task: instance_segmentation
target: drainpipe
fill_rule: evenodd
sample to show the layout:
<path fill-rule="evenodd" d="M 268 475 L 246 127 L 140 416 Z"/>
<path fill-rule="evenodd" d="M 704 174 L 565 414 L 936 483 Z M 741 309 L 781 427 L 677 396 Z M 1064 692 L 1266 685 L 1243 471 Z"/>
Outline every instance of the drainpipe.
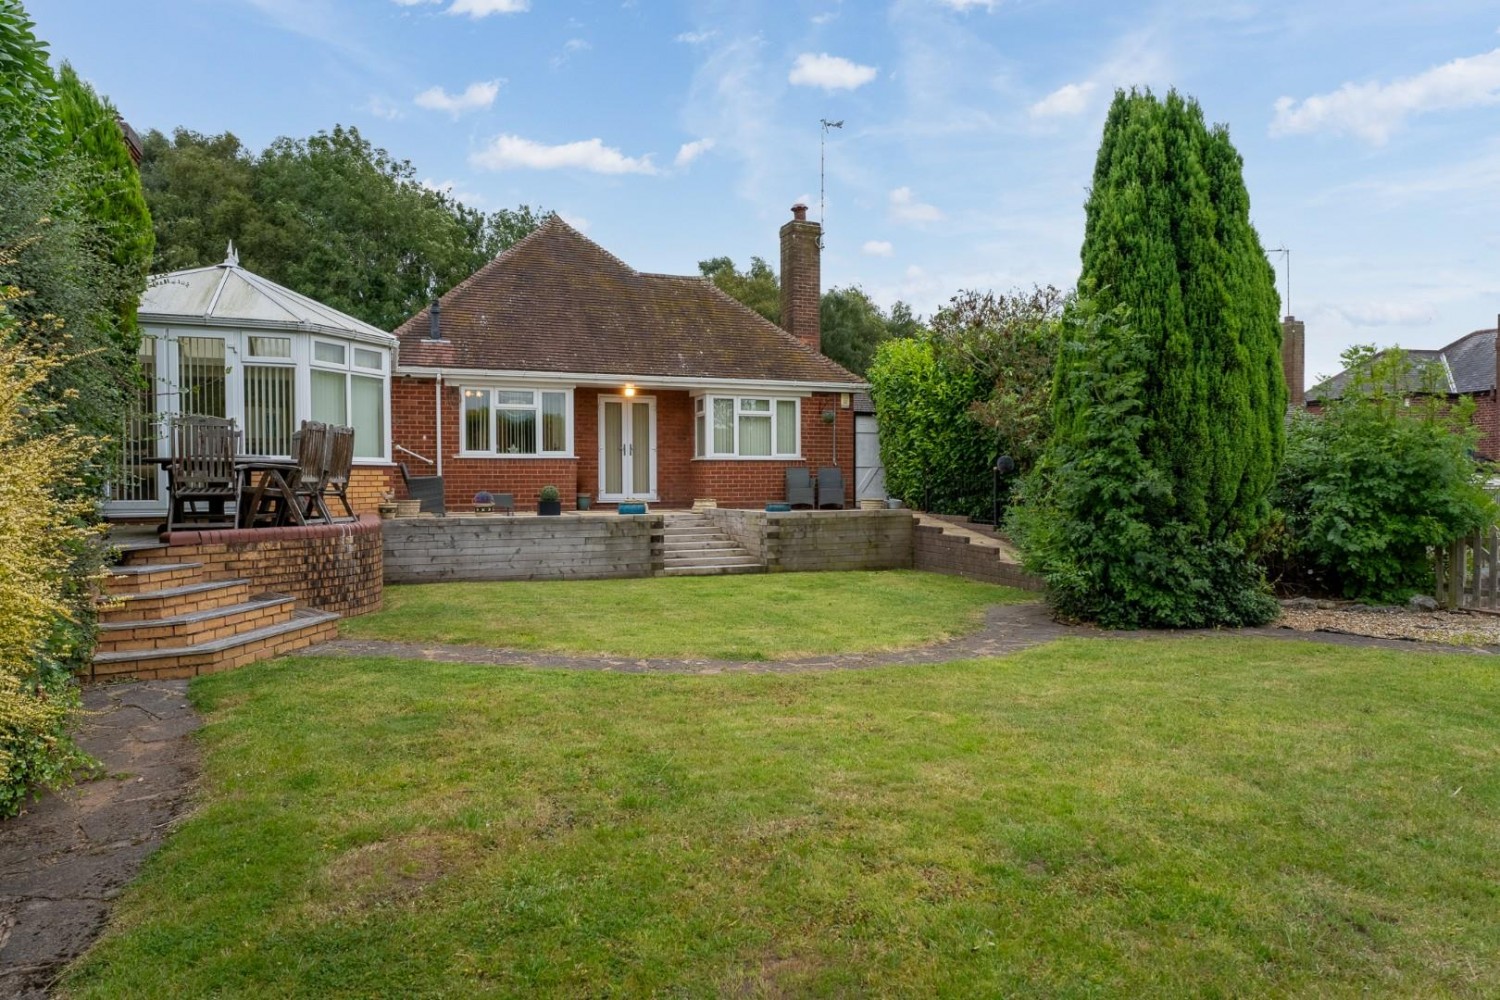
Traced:
<path fill-rule="evenodd" d="M 437 454 L 436 459 L 436 475 L 442 476 L 443 470 L 443 439 L 441 409 L 442 377 L 440 373 L 435 379 L 435 417 Z"/>

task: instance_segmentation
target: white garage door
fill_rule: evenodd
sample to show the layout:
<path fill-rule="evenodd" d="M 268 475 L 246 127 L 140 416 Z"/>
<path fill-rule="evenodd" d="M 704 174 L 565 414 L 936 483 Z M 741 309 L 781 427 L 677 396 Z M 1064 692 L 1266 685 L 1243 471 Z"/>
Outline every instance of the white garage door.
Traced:
<path fill-rule="evenodd" d="M 877 418 L 873 415 L 855 415 L 856 448 L 855 460 L 856 472 L 856 499 L 886 498 L 884 470 L 881 462 Z"/>

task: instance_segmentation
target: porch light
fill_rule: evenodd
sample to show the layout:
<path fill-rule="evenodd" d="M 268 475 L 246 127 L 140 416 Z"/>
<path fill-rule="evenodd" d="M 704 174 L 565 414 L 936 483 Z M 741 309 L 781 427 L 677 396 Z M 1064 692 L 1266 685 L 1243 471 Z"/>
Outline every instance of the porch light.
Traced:
<path fill-rule="evenodd" d="M 633 397 L 636 393 L 636 387 L 630 383 L 626 383 L 623 390 L 625 397 Z"/>

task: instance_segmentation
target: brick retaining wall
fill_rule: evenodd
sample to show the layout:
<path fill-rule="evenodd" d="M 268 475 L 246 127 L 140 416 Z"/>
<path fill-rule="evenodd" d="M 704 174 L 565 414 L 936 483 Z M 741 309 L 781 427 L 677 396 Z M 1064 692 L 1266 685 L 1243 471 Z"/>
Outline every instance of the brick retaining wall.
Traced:
<path fill-rule="evenodd" d="M 986 582 L 1039 592 L 1046 588 L 1040 577 L 1024 571 L 1019 565 L 1001 560 L 996 549 L 971 543 L 968 537 L 944 533 L 940 527 L 931 525 L 914 525 L 912 567 L 923 571 L 957 575 Z"/>
<path fill-rule="evenodd" d="M 164 537 L 171 547 L 144 558 L 138 553 L 134 562 L 201 562 L 209 579 L 249 578 L 252 592 L 270 591 L 292 595 L 301 605 L 351 616 L 378 610 L 382 599 L 383 574 L 382 521 L 367 515 L 356 522 L 295 527 L 174 532 Z"/>
<path fill-rule="evenodd" d="M 396 519 L 384 522 L 385 570 L 388 583 L 496 580 L 591 579 L 652 576 L 661 570 L 662 516 L 654 514 L 612 517 L 566 514 L 552 517 L 494 515 L 469 517 Z"/>

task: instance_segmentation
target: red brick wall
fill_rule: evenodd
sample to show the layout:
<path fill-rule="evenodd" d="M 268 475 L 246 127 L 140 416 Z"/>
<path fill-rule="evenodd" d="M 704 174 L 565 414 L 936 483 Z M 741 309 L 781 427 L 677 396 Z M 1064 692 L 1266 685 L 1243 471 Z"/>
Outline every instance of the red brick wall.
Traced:
<path fill-rule="evenodd" d="M 382 599 L 383 571 L 382 523 L 374 516 L 361 518 L 358 522 L 275 528 L 174 532 L 165 537 L 170 546 L 164 553 L 135 561 L 202 562 L 204 577 L 211 579 L 249 578 L 253 592 L 268 591 L 292 595 L 302 605 L 352 616 L 380 609 Z"/>
<path fill-rule="evenodd" d="M 1482 392 L 1472 394 L 1476 407 L 1470 423 L 1482 433 L 1475 448 L 1479 455 L 1492 461 L 1500 460 L 1500 409 L 1494 392 Z M 1317 401 L 1306 403 L 1306 410 L 1313 415 L 1321 414 L 1323 408 Z M 1450 404 L 1456 402 L 1458 396 L 1449 397 Z"/>
<path fill-rule="evenodd" d="M 844 472 L 846 504 L 854 505 L 854 426 L 852 409 L 840 408 L 837 395 L 825 394 L 802 399 L 802 462 L 747 460 L 720 461 L 694 460 L 694 400 L 687 391 L 643 390 L 640 396 L 654 399 L 656 406 L 658 506 L 673 508 L 688 507 L 695 498 L 713 498 L 722 506 L 756 507 L 784 497 L 785 468 L 805 464 L 814 475 L 818 466 L 834 465 L 834 435 L 837 439 L 837 463 Z M 559 487 L 564 510 L 574 509 L 577 492 L 599 493 L 598 432 L 599 396 L 616 394 L 613 390 L 581 387 L 574 392 L 574 442 L 576 459 L 526 459 L 459 458 L 459 386 L 445 384 L 442 440 L 445 501 L 451 511 L 471 510 L 473 495 L 479 491 L 514 493 L 518 511 L 534 510 L 541 487 L 550 484 Z M 433 418 L 433 381 L 406 378 L 393 381 L 393 441 L 429 457 L 436 455 L 436 430 Z M 398 452 L 415 476 L 433 474 L 435 468 Z M 830 409 L 838 415 L 835 424 L 825 424 L 821 414 Z"/>

